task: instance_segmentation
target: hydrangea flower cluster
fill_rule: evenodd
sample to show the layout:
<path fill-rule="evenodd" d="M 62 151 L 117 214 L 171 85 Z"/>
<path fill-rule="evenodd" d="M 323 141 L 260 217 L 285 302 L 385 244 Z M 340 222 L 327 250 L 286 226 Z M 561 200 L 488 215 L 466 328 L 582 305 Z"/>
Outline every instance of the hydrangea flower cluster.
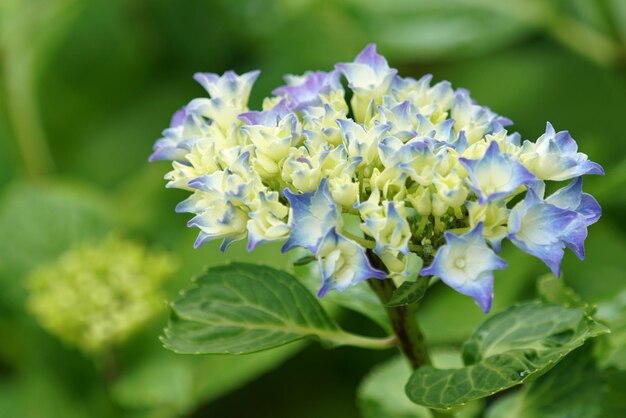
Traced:
<path fill-rule="evenodd" d="M 167 186 L 188 190 L 191 194 L 176 210 L 195 214 L 188 225 L 200 229 L 196 247 L 212 239 L 223 239 L 222 251 L 233 242 L 247 238 L 249 252 L 262 242 L 284 240 L 283 252 L 298 247 L 305 248 L 316 257 L 323 280 L 319 296 L 333 289 L 342 290 L 369 278 L 407 277 L 410 254 L 417 254 L 427 265 L 420 274 L 436 276 L 459 292 L 471 296 L 485 312 L 491 308 L 494 270 L 506 268 L 506 262 L 497 255 L 505 238 L 524 251 L 542 260 L 558 277 L 565 246 L 582 259 L 587 227 L 599 219 L 601 210 L 594 197 L 582 192 L 582 174 L 603 174 L 602 168 L 577 150 L 577 145 L 567 131 L 556 132 L 550 124 L 539 140 L 522 142 L 520 134 L 505 129 L 513 122 L 474 102 L 464 88 L 455 90 L 445 81 L 431 85 L 431 76 L 403 79 L 370 44 L 351 63 L 340 63 L 330 72 L 319 71 L 285 77 L 286 85 L 273 90 L 273 96 L 265 99 L 261 111 L 250 111 L 246 105 L 258 71 L 238 75 L 229 71 L 222 76 L 200 72 L 194 76 L 211 98 L 196 98 L 175 114 L 168 129 L 156 143 L 150 160 L 173 160 L 173 170 L 166 174 Z M 545 182 L 573 181 L 548 197 L 544 195 Z M 361 231 L 347 231 L 345 216 L 359 217 Z M 372 263 L 372 257 L 378 257 L 382 263 Z M 342 75 L 347 82 L 347 92 L 342 83 Z"/>
<path fill-rule="evenodd" d="M 168 254 L 148 252 L 143 246 L 112 236 L 95 246 L 85 245 L 69 250 L 55 262 L 33 272 L 28 280 L 30 292 L 28 306 L 46 329 L 72 345 L 76 346 L 86 353 L 95 354 L 123 341 L 166 308 L 163 282 L 172 272 L 175 262 Z"/>

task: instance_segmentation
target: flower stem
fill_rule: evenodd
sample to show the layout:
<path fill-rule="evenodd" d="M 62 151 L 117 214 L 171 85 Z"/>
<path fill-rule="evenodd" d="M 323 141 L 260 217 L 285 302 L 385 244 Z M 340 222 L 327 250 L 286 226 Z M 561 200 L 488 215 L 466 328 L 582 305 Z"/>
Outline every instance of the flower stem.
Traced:
<path fill-rule="evenodd" d="M 423 334 L 417 322 L 417 311 L 419 307 L 419 302 L 413 304 L 395 307 L 387 307 L 386 309 L 400 349 L 411 365 L 414 370 L 424 365 L 432 364 L 430 358 Z M 383 304 L 387 304 L 396 288 L 395 283 L 391 280 L 379 280 L 371 279 L 368 282 Z M 368 256 L 373 266 L 379 269 L 384 269 L 383 263 L 372 252 L 368 250 Z"/>
<path fill-rule="evenodd" d="M 431 361 L 425 339 L 417 321 L 417 313 L 420 303 L 419 301 L 412 304 L 395 307 L 385 307 L 391 322 L 392 327 L 397 340 L 397 345 L 414 370 L 426 365 L 430 365 Z M 381 280 L 371 279 L 368 282 L 383 304 L 387 304 L 396 288 L 395 283 L 390 279 Z M 385 271 L 385 266 L 381 261 L 371 250 L 367 250 L 368 257 L 373 267 Z M 430 414 L 434 418 L 442 417 L 453 418 L 453 415 L 434 409 L 429 409 Z"/>
<path fill-rule="evenodd" d="M 343 333 L 334 336 L 330 340 L 340 345 L 347 345 L 360 348 L 364 348 L 372 350 L 385 350 L 393 347 L 396 345 L 397 341 L 395 336 L 380 338 L 367 337 L 346 332 L 341 332 Z"/>

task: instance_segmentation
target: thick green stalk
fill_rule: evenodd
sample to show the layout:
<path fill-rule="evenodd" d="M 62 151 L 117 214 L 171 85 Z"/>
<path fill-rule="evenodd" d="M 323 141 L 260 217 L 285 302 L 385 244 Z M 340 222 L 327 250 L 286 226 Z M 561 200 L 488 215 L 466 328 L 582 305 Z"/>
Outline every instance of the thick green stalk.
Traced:
<path fill-rule="evenodd" d="M 428 348 L 423 334 L 419 326 L 417 319 L 417 313 L 420 303 L 419 301 L 413 304 L 395 307 L 385 307 L 391 322 L 392 328 L 397 340 L 397 344 L 402 353 L 409 362 L 413 369 L 417 369 L 423 366 L 431 364 Z M 390 279 L 382 280 L 370 279 L 368 283 L 385 306 L 396 289 L 395 283 Z M 371 250 L 367 250 L 368 257 L 372 265 L 376 268 L 385 271 L 385 267 L 381 261 Z M 441 417 L 450 418 L 454 416 L 434 409 L 430 409 L 431 416 L 435 418 Z"/>
<path fill-rule="evenodd" d="M 417 310 L 420 302 L 409 305 L 385 308 L 390 319 L 393 330 L 398 342 L 398 346 L 413 368 L 416 369 L 424 365 L 431 364 L 431 362 L 425 340 L 417 321 Z M 392 280 L 380 280 L 370 279 L 368 283 L 378 296 L 382 303 L 385 304 L 389 301 L 396 287 Z M 383 270 L 385 269 L 380 260 L 372 252 L 368 250 L 368 254 L 370 261 L 374 267 Z"/>

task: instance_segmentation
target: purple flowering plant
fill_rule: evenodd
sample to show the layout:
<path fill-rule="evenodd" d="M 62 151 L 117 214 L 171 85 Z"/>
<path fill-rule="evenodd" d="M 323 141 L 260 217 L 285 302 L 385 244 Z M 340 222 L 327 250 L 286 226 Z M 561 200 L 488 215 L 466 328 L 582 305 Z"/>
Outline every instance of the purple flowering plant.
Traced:
<path fill-rule="evenodd" d="M 533 302 L 515 305 L 488 318 L 463 346 L 463 366 L 439 369 L 418 323 L 419 305 L 438 282 L 474 300 L 478 308 L 489 314 L 494 296 L 494 272 L 506 277 L 507 261 L 499 255 L 506 241 L 543 262 L 556 278 L 561 277 L 561 264 L 566 248 L 582 261 L 588 227 L 599 220 L 602 210 L 592 195 L 583 192 L 583 175 L 604 175 L 602 167 L 587 158 L 567 131 L 556 131 L 550 123 L 537 141 L 523 140 L 521 134 L 510 130 L 511 121 L 476 103 L 465 89 L 453 89 L 448 81 L 433 83 L 430 74 L 419 79 L 400 76 L 376 50 L 376 45 L 369 45 L 351 62 L 337 64 L 331 71 L 312 71 L 300 76 L 291 75 L 263 101 L 262 110 L 249 110 L 248 99 L 259 70 L 238 75 L 229 70 L 222 75 L 197 73 L 194 77 L 210 96 L 194 99 L 177 112 L 155 145 L 150 161 L 171 160 L 173 169 L 166 174 L 167 187 L 186 190 L 190 194 L 175 210 L 193 214 L 187 225 L 198 229 L 196 248 L 211 240 L 221 240 L 223 252 L 235 241 L 247 240 L 247 251 L 276 240 L 295 266 L 316 266 L 282 271 L 264 266 L 236 264 L 211 269 L 171 305 L 174 313 L 162 339 L 166 347 L 180 353 L 244 354 L 272 348 L 303 338 L 315 337 L 328 347 L 347 345 L 371 349 L 399 349 L 412 369 L 405 390 L 407 397 L 431 416 L 454 413 L 464 405 L 514 386 L 543 373 L 590 338 L 607 332 L 587 307 Z M 340 327 L 327 307 L 326 298 L 353 310 L 357 300 L 367 301 L 373 292 L 380 306 L 356 310 L 375 319 L 389 335 L 376 337 L 355 334 Z M 303 276 L 313 275 L 318 281 L 312 292 Z"/>

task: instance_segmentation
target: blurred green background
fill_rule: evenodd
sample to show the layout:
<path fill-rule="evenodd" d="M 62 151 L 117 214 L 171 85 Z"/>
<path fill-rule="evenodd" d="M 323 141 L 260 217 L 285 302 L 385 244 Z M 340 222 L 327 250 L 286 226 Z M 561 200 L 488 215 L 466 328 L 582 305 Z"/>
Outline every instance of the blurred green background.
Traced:
<path fill-rule="evenodd" d="M 168 315 L 166 305 L 130 337 L 112 346 L 106 353 L 86 354 L 44 330 L 27 305 L 29 275 L 82 243 L 98 243 L 112 232 L 152 250 L 167 251 L 178 259 L 179 268 L 162 289 L 171 298 L 206 266 L 237 259 L 289 267 L 274 246 L 266 246 L 249 255 L 240 244 L 222 255 L 215 244 L 192 250 L 195 232 L 184 227 L 188 215 L 174 214 L 173 208 L 187 193 L 163 188 L 167 163 L 147 164 L 151 148 L 175 110 L 204 91 L 190 78 L 195 71 L 213 72 L 263 70 L 250 102 L 253 108 L 281 82 L 281 74 L 330 69 L 338 61 L 350 61 L 368 42 L 377 42 L 380 52 L 405 76 L 419 77 L 427 72 L 470 90 L 475 100 L 512 119 L 524 138 L 536 139 L 550 120 L 558 130 L 569 129 L 583 151 L 606 168 L 605 177 L 585 179 L 585 189 L 596 196 L 605 210 L 601 221 L 590 229 L 585 263 L 567 253 L 564 264 L 564 280 L 587 301 L 603 304 L 626 292 L 626 138 L 626 2 L 620 0 L 272 0 L 90 0 L 1 0 L 0 9 L 0 361 L 0 415 L 8 417 L 244 417 L 318 417 L 357 417 L 356 388 L 371 367 L 394 354 L 342 348 L 326 352 L 316 344 L 298 343 L 273 351 L 241 357 L 177 356 L 161 348 L 158 337 Z M 432 344 L 455 349 L 485 317 L 472 301 L 438 285 L 423 306 L 422 323 Z M 495 312 L 514 301 L 535 297 L 535 279 L 548 270 L 539 262 L 508 246 L 503 252 L 512 267 L 496 274 Z M 341 322 L 354 330 L 377 335 L 382 332 L 360 315 L 336 309 Z M 614 335 L 626 341 L 624 316 Z"/>

